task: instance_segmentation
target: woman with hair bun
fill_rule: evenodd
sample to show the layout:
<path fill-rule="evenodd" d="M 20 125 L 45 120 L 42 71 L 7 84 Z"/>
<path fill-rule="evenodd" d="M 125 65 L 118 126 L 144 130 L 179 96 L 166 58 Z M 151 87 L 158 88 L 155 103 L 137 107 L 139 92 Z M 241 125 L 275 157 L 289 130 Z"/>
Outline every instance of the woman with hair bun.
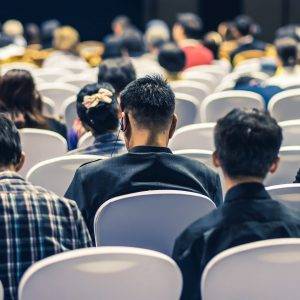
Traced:
<path fill-rule="evenodd" d="M 125 151 L 125 145 L 123 140 L 119 136 L 120 131 L 119 126 L 120 110 L 115 91 L 111 85 L 107 83 L 98 83 L 96 84 L 90 84 L 81 89 L 77 96 L 77 112 L 79 119 L 86 131 L 90 131 L 95 138 L 94 144 L 85 148 L 79 148 L 69 153 L 71 154 L 83 154 L 104 155 L 111 156 Z"/>

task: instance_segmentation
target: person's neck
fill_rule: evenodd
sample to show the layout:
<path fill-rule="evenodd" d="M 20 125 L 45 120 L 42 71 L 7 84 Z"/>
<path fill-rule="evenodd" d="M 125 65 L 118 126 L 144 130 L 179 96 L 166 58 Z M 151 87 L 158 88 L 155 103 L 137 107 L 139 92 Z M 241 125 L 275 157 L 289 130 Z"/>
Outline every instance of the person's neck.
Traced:
<path fill-rule="evenodd" d="M 8 166 L 0 166 L 0 173 L 9 171 L 12 172 L 16 172 L 16 168 L 12 165 Z"/>
<path fill-rule="evenodd" d="M 232 178 L 227 177 L 229 176 L 224 175 L 225 184 L 226 188 L 227 191 L 236 186 L 245 183 L 259 183 L 263 184 L 263 180 L 262 178 L 252 177 L 248 177 Z"/>
<path fill-rule="evenodd" d="M 129 149 L 139 146 L 163 147 L 167 147 L 168 145 L 169 140 L 166 134 L 160 133 L 162 134 L 154 134 L 148 131 L 141 130 L 141 131 L 136 132 L 131 138 L 129 142 Z"/>

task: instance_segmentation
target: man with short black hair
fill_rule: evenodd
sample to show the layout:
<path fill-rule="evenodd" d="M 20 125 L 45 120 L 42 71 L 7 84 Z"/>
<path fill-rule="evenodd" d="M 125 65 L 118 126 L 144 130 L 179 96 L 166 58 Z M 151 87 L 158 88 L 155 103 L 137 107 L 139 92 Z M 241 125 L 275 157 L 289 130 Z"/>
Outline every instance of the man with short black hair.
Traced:
<path fill-rule="evenodd" d="M 26 182 L 17 172 L 21 169 L 24 162 L 24 155 L 22 152 L 20 138 L 18 131 L 14 124 L 4 114 L 0 114 L 0 231 L 0 242 L 1 246 L 0 265 L 0 279 L 4 288 L 5 298 L 7 300 L 17 299 L 17 294 L 18 284 L 23 274 L 27 268 L 37 261 L 60 252 L 92 246 L 92 243 L 87 228 L 75 202 L 61 198 L 50 192 Z"/>
<path fill-rule="evenodd" d="M 78 169 L 68 190 L 66 196 L 76 201 L 85 217 L 91 233 L 93 232 L 93 223 L 95 214 L 101 204 L 114 197 L 126 194 L 142 191 L 163 189 L 182 190 L 199 193 L 208 196 L 219 206 L 222 200 L 222 194 L 219 176 L 203 164 L 199 162 L 182 156 L 174 155 L 167 146 L 170 138 L 172 137 L 176 127 L 177 117 L 174 113 L 175 107 L 175 96 L 169 85 L 162 78 L 155 76 L 148 76 L 136 80 L 129 84 L 121 94 L 120 101 L 122 113 L 121 128 L 124 134 L 126 146 L 129 153 L 106 160 L 86 164 Z"/>
<path fill-rule="evenodd" d="M 229 248 L 243 244 L 262 240 L 279 238 L 300 237 L 300 218 L 299 214 L 281 203 L 271 199 L 264 186 L 263 182 L 268 173 L 274 173 L 278 167 L 279 159 L 278 155 L 282 140 L 282 130 L 273 118 L 267 113 L 255 110 L 245 111 L 235 109 L 218 121 L 215 129 L 215 144 L 216 150 L 213 156 L 215 167 L 221 167 L 224 175 L 227 192 L 224 204 L 205 217 L 200 219 L 188 227 L 177 240 L 174 249 L 173 256 L 182 271 L 184 281 L 184 285 L 181 299 L 186 299 L 190 300 L 201 299 L 200 290 L 200 283 L 203 271 L 208 262 L 219 253 Z"/>
<path fill-rule="evenodd" d="M 178 45 L 185 52 L 186 58 L 186 62 L 185 67 L 188 68 L 193 66 L 211 64 L 213 60 L 213 56 L 212 52 L 201 44 L 200 41 L 203 24 L 201 18 L 196 15 L 192 13 L 182 13 L 177 15 L 176 21 L 173 27 L 172 34 L 175 41 Z"/>

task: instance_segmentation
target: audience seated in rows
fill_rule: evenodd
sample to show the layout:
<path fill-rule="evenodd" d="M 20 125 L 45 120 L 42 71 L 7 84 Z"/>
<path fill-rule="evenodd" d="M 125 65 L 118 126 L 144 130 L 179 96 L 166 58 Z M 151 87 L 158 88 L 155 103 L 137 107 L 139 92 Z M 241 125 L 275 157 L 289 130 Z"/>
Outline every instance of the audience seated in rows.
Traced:
<path fill-rule="evenodd" d="M 91 234 L 93 231 L 93 223 L 95 214 L 100 205 L 111 198 L 125 194 L 147 190 L 168 189 L 184 190 L 203 194 L 212 199 L 216 205 L 220 205 L 222 201 L 222 193 L 220 179 L 217 174 L 200 162 L 182 156 L 174 155 L 167 146 L 176 128 L 177 118 L 174 113 L 175 107 L 175 96 L 169 85 L 162 78 L 155 76 L 148 76 L 136 80 L 128 85 L 121 94 L 120 101 L 122 113 L 121 128 L 124 134 L 126 146 L 130 152 L 110 159 L 86 164 L 78 169 L 66 193 L 66 197 L 75 200 L 79 206 L 88 225 Z"/>
<path fill-rule="evenodd" d="M 194 66 L 199 65 L 211 64 L 213 60 L 213 56 L 212 52 L 201 44 L 200 41 L 202 29 L 202 21 L 197 15 L 190 13 L 184 13 L 178 15 L 172 31 L 173 39 L 185 53 L 186 57 L 186 68 Z"/>
<path fill-rule="evenodd" d="M 249 111 L 234 110 L 217 122 L 214 135 L 216 150 L 213 155 L 213 161 L 216 167 L 221 167 L 225 180 L 227 191 L 224 204 L 205 217 L 197 221 L 186 229 L 177 240 L 174 249 L 173 256 L 182 271 L 184 283 L 182 299 L 201 299 L 200 290 L 200 280 L 205 266 L 215 255 L 229 248 L 251 242 L 269 239 L 295 237 L 300 237 L 300 218 L 299 213 L 278 202 L 271 199 L 263 184 L 264 179 L 269 172 L 274 173 L 278 167 L 279 159 L 278 155 L 282 140 L 282 130 L 273 118 L 266 113 L 255 110 Z M 223 278 L 226 280 L 226 273 Z"/>
<path fill-rule="evenodd" d="M 104 155 L 111 156 L 125 151 L 125 146 L 124 141 L 120 138 L 118 133 L 119 129 L 119 125 L 120 111 L 116 93 L 113 87 L 108 83 L 88 84 L 80 91 L 77 97 L 77 114 L 86 131 L 90 131 L 93 135 L 95 139 L 93 145 L 84 148 L 80 148 L 70 152 L 70 154 L 83 154 Z"/>
<path fill-rule="evenodd" d="M 0 106 L 2 111 L 7 111 L 18 128 L 33 128 L 51 130 L 67 138 L 67 131 L 66 126 L 54 118 L 43 115 L 42 110 L 43 105 L 41 96 L 36 89 L 34 81 L 30 73 L 25 70 L 18 70 L 14 69 L 7 72 L 0 80 Z"/>
<path fill-rule="evenodd" d="M 13 123 L 1 113 L 0 118 L 0 196 L 1 233 L 0 279 L 4 288 L 5 300 L 11 300 L 18 299 L 17 294 L 19 281 L 27 268 L 37 261 L 52 255 L 69 250 L 93 246 L 86 226 L 79 210 L 75 202 L 61 198 L 43 188 L 34 186 L 23 179 L 17 172 L 21 169 L 25 159 L 21 148 L 20 137 L 17 129 Z"/>

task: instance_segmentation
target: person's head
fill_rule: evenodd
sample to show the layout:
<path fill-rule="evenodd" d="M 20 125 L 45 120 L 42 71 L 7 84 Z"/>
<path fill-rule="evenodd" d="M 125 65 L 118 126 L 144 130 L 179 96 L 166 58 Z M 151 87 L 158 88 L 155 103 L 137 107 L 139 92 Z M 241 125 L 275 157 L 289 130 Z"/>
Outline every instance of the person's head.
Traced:
<path fill-rule="evenodd" d="M 154 75 L 140 78 L 130 83 L 122 92 L 120 98 L 120 102 L 122 113 L 121 128 L 124 133 L 126 146 L 129 149 L 135 146 L 141 145 L 156 146 L 167 146 L 169 139 L 172 137 L 176 127 L 177 119 L 176 115 L 174 114 L 175 108 L 175 96 L 170 86 L 160 76 Z"/>
<path fill-rule="evenodd" d="M 53 37 L 55 30 L 61 26 L 60 22 L 58 20 L 52 19 L 53 20 L 48 20 L 42 23 L 41 26 L 41 34 L 42 44 L 44 48 L 48 48 L 52 47 L 52 43 Z"/>
<path fill-rule="evenodd" d="M 145 33 L 145 42 L 146 40 L 147 47 L 150 52 L 156 52 L 158 48 L 162 46 L 166 42 L 170 41 L 170 31 L 168 26 L 164 21 L 160 20 L 153 20 L 149 22 L 148 22 Z"/>
<path fill-rule="evenodd" d="M 235 109 L 219 120 L 218 120 L 214 133 L 215 147 L 216 149 L 213 156 L 215 167 L 221 167 L 227 182 L 242 182 L 253 181 L 262 182 L 268 173 L 274 173 L 277 168 L 279 160 L 278 156 L 282 141 L 282 130 L 275 120 L 266 112 L 259 111 L 255 109 L 251 110 L 245 110 Z"/>
<path fill-rule="evenodd" d="M 170 73 L 176 74 L 180 72 L 184 69 L 186 61 L 186 59 L 184 51 L 174 43 L 166 43 L 160 48 L 158 56 L 158 61 L 161 66 Z"/>
<path fill-rule="evenodd" d="M 104 51 L 102 55 L 102 59 L 104 59 L 117 58 L 122 57 L 121 40 L 119 37 L 111 36 L 104 42 Z"/>
<path fill-rule="evenodd" d="M 128 84 L 136 79 L 136 73 L 134 68 L 132 64 L 128 58 L 116 58 L 114 59 L 109 59 L 105 60 L 101 63 L 99 67 L 98 80 L 99 83 L 106 82 L 111 84 L 115 90 L 117 95 L 121 94 L 120 93 Z"/>
<path fill-rule="evenodd" d="M 203 36 L 203 45 L 212 51 L 213 54 L 215 59 L 218 59 L 219 57 L 219 49 L 221 45 L 222 41 L 222 38 L 220 34 L 212 31 L 213 32 L 209 32 Z"/>
<path fill-rule="evenodd" d="M 298 53 L 298 48 L 297 43 L 294 39 L 286 37 L 287 38 L 282 38 L 277 40 L 275 43 L 277 54 L 279 60 L 281 65 L 284 67 L 291 67 L 291 68 L 295 67 L 297 63 Z"/>
<path fill-rule="evenodd" d="M 108 83 L 96 83 L 94 84 L 89 84 L 81 89 L 77 96 L 77 113 L 79 118 L 87 130 L 93 132 L 91 133 L 95 136 L 110 132 L 114 132 L 119 128 L 119 123 L 120 111 L 114 88 Z"/>
<path fill-rule="evenodd" d="M 235 38 L 239 38 L 250 35 L 253 35 L 254 31 L 255 31 L 256 25 L 253 19 L 250 17 L 246 15 L 241 15 L 236 17 L 233 23 L 233 28 L 232 28 Z"/>
<path fill-rule="evenodd" d="M 27 41 L 27 44 L 30 45 L 35 44 L 39 44 L 40 42 L 40 30 L 37 24 L 33 23 L 27 23 L 25 27 L 25 37 Z"/>
<path fill-rule="evenodd" d="M 64 27 L 57 28 L 54 32 L 53 43 L 53 47 L 57 50 L 69 52 L 71 52 L 75 51 L 80 39 L 79 34 L 75 28 L 68 26 L 62 26 Z"/>
<path fill-rule="evenodd" d="M 127 56 L 133 57 L 142 55 L 144 53 L 145 49 L 144 41 L 143 36 L 140 31 L 136 29 L 131 28 L 126 30 L 125 30 L 121 38 L 121 48 L 124 54 Z"/>
<path fill-rule="evenodd" d="M 13 122 L 9 119 L 7 115 L 0 113 L 0 154 L 1 152 L 0 159 L 0 171 L 11 170 L 9 171 L 14 171 L 18 172 L 22 167 L 24 163 L 24 155 L 22 151 L 20 138 L 19 133 L 16 127 Z"/>
<path fill-rule="evenodd" d="M 12 19 L 5 22 L 2 27 L 2 30 L 5 35 L 13 38 L 18 36 L 22 36 L 24 32 L 24 30 L 23 26 L 21 22 L 17 20 Z"/>
<path fill-rule="evenodd" d="M 173 27 L 172 33 L 173 37 L 176 42 L 179 42 L 185 39 L 200 39 L 203 26 L 203 24 L 201 18 L 196 15 L 192 13 L 182 13 L 177 15 L 177 18 L 175 23 Z"/>
<path fill-rule="evenodd" d="M 129 18 L 127 16 L 123 15 L 118 15 L 120 16 L 115 17 L 112 22 L 111 26 L 113 31 L 116 36 L 121 36 L 125 30 L 131 26 L 131 22 Z"/>

